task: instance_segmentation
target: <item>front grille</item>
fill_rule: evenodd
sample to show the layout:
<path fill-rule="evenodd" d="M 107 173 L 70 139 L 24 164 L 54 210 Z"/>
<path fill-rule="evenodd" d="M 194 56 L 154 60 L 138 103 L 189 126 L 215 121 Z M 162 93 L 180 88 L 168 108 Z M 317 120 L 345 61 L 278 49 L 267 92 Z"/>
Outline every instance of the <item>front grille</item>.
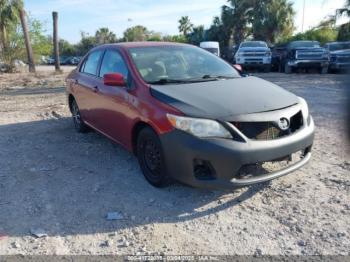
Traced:
<path fill-rule="evenodd" d="M 263 63 L 263 59 L 255 58 L 246 58 L 245 61 L 247 63 Z"/>
<path fill-rule="evenodd" d="M 271 140 L 283 137 L 289 135 L 293 133 L 302 127 L 303 123 L 303 118 L 300 110 L 297 114 L 293 115 L 290 119 L 290 124 L 288 130 L 281 130 L 275 122 L 231 122 L 234 126 L 240 130 L 244 135 L 250 139 L 259 140 Z"/>
<path fill-rule="evenodd" d="M 299 59 L 304 59 L 306 60 L 311 59 L 309 60 L 318 59 L 322 59 L 323 57 L 323 52 L 312 52 L 308 51 L 308 52 L 301 51 L 297 51 L 296 58 Z"/>
<path fill-rule="evenodd" d="M 261 57 L 265 56 L 265 53 L 267 52 L 245 52 L 243 53 L 245 57 Z"/>
<path fill-rule="evenodd" d="M 338 56 L 337 59 L 338 62 L 345 63 L 349 63 L 350 61 L 350 56 Z"/>

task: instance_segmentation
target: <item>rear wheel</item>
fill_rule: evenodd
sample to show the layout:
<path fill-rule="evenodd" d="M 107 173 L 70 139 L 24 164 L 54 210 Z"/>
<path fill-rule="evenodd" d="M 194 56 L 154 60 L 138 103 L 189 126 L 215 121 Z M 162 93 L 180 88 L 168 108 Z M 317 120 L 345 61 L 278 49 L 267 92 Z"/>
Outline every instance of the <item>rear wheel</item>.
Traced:
<path fill-rule="evenodd" d="M 140 131 L 137 141 L 137 155 L 140 166 L 144 176 L 149 183 L 156 187 L 164 187 L 170 184 L 171 180 L 167 174 L 166 171 L 164 156 L 162 148 L 161 143 L 157 134 L 150 128 L 146 127 Z"/>
<path fill-rule="evenodd" d="M 88 131 L 88 128 L 84 123 L 81 116 L 79 108 L 75 100 L 73 99 L 71 103 L 71 109 L 73 121 L 75 128 L 77 132 L 84 133 Z"/>

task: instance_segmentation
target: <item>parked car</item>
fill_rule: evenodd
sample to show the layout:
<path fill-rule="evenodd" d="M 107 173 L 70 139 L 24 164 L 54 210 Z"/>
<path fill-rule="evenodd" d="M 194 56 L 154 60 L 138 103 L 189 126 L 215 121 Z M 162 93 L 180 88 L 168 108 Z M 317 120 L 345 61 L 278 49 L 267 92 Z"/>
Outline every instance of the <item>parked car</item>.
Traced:
<path fill-rule="evenodd" d="M 201 42 L 200 45 L 201 48 L 206 50 L 220 57 L 220 49 L 219 42 L 216 42 L 208 41 L 206 42 Z"/>
<path fill-rule="evenodd" d="M 283 48 L 277 49 L 280 54 L 279 60 L 280 64 L 279 67 L 284 69 L 285 74 L 292 73 L 293 69 L 300 68 L 305 68 L 307 69 L 312 68 L 317 68 L 322 75 L 328 72 L 329 58 L 329 54 L 327 50 L 321 47 L 319 41 L 293 41 L 286 44 Z"/>
<path fill-rule="evenodd" d="M 235 55 L 235 63 L 240 65 L 244 68 L 251 68 L 262 67 L 267 72 L 269 72 L 271 68 L 271 49 L 267 46 L 266 42 L 260 41 L 248 41 L 240 44 L 240 45 Z"/>
<path fill-rule="evenodd" d="M 327 49 L 330 54 L 330 58 L 329 71 L 349 70 L 350 68 L 350 41 L 348 42 L 333 42 L 325 44 L 325 48 Z"/>
<path fill-rule="evenodd" d="M 174 179 L 193 186 L 209 188 L 230 188 L 246 186 L 280 177 L 298 169 L 309 161 L 314 137 L 314 123 L 305 100 L 267 81 L 251 76 L 243 76 L 231 65 L 220 58 L 200 48 L 185 44 L 157 42 L 131 42 L 115 44 L 102 45 L 91 50 L 82 60 L 76 69 L 68 75 L 66 89 L 75 127 L 78 132 L 84 132 L 91 128 L 120 144 L 136 155 L 145 178 L 153 185 L 159 187 L 164 186 Z M 281 161 L 290 159 L 291 154 L 295 158 L 293 163 L 272 172 L 255 176 L 243 172 L 248 165 L 271 161 Z"/>

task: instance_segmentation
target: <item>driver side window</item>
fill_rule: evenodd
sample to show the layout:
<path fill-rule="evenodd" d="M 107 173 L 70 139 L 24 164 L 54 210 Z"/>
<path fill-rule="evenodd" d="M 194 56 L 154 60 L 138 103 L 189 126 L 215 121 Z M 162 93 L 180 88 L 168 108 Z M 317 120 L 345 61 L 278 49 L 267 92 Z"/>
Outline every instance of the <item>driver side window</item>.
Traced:
<path fill-rule="evenodd" d="M 128 70 L 126 65 L 123 59 L 119 53 L 118 51 L 112 50 L 107 50 L 104 55 L 99 74 L 99 77 L 103 77 L 105 74 L 110 73 L 118 73 L 122 74 L 126 79 L 128 75 Z"/>

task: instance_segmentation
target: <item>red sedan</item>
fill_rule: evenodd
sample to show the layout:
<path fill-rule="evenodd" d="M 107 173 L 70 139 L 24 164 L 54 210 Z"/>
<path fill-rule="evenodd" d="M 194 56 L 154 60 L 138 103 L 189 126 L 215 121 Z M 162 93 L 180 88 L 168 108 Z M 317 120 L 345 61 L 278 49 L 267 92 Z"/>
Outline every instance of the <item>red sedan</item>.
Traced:
<path fill-rule="evenodd" d="M 270 180 L 289 173 L 301 167 L 310 159 L 314 133 L 314 124 L 305 100 L 273 84 L 258 78 L 244 75 L 220 58 L 200 48 L 184 44 L 147 42 L 145 43 L 126 43 L 103 45 L 92 49 L 81 61 L 77 67 L 67 78 L 67 92 L 69 105 L 77 131 L 84 132 L 91 128 L 120 144 L 136 155 L 145 178 L 154 186 L 165 186 L 173 179 L 195 186 L 211 188 L 231 188 L 249 185 Z M 299 161 L 280 170 L 257 176 L 240 176 L 240 170 L 246 165 L 271 161 L 284 161 L 296 152 L 301 152 Z"/>

